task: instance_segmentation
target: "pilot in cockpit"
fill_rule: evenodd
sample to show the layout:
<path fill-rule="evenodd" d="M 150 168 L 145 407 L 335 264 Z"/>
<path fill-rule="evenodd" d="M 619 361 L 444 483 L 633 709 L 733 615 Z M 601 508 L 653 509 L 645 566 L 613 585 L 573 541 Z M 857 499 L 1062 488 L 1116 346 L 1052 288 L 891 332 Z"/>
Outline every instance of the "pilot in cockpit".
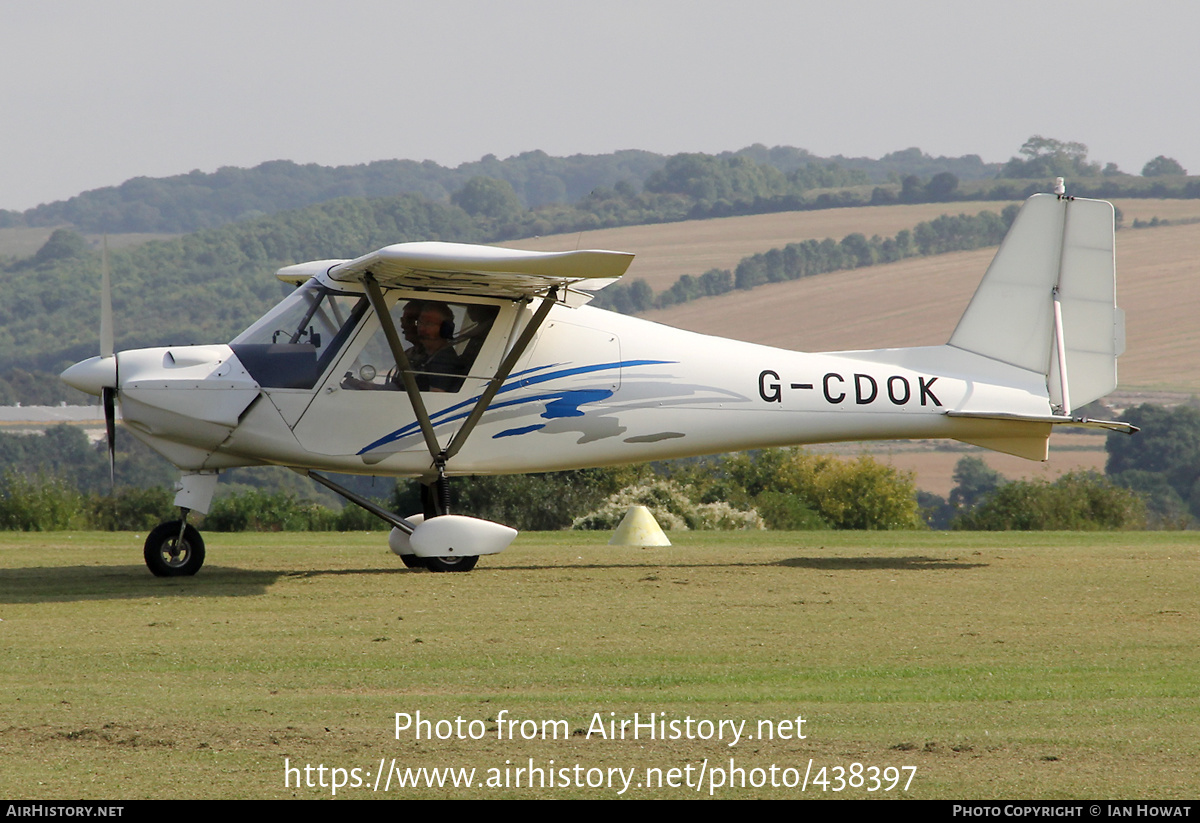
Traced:
<path fill-rule="evenodd" d="M 405 352 L 413 370 L 418 389 L 423 392 L 455 392 L 459 390 L 470 363 L 460 356 L 454 345 L 459 342 L 455 337 L 455 316 L 449 305 L 440 301 L 412 300 L 406 303 L 400 315 L 399 326 L 406 345 Z M 375 383 L 374 368 L 367 367 L 372 375 L 369 379 L 362 373 L 347 372 L 340 384 L 343 389 L 401 391 L 405 388 L 397 369 L 391 369 L 384 381 Z M 378 349 L 385 343 L 381 340 L 370 348 Z M 382 356 L 382 351 L 376 350 L 376 356 Z"/>
<path fill-rule="evenodd" d="M 417 387 L 422 391 L 455 392 L 461 387 L 466 371 L 463 362 L 454 346 L 455 338 L 455 322 L 453 312 L 446 303 L 438 301 L 425 301 L 421 307 L 416 326 L 417 342 L 407 353 L 416 376 Z"/>

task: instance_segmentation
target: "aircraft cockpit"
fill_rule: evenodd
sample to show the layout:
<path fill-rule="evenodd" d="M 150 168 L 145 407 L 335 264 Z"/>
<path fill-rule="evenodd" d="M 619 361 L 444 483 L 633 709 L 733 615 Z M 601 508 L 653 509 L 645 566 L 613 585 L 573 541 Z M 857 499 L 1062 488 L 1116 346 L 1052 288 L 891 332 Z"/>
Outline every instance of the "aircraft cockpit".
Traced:
<path fill-rule="evenodd" d="M 259 384 L 266 388 L 312 389 L 325 370 L 349 337 L 368 308 L 368 300 L 364 295 L 334 291 L 311 279 L 295 291 L 231 342 L 230 346 L 244 367 Z"/>
<path fill-rule="evenodd" d="M 334 290 L 311 279 L 232 341 L 230 347 L 256 382 L 264 388 L 312 390 L 353 336 L 370 307 L 366 295 Z M 394 302 L 391 315 L 421 392 L 460 392 L 499 313 L 499 306 L 402 297 Z M 396 363 L 380 323 L 368 339 L 344 370 L 338 382 L 340 388 L 356 391 L 404 391 Z"/>
<path fill-rule="evenodd" d="M 401 334 L 403 347 L 412 367 L 417 386 L 421 392 L 459 392 L 472 368 L 499 311 L 496 305 L 458 303 L 436 300 L 400 298 L 393 307 L 391 313 L 395 326 Z M 384 331 L 381 326 L 374 333 L 343 376 L 339 387 L 351 390 L 404 390 Z"/>

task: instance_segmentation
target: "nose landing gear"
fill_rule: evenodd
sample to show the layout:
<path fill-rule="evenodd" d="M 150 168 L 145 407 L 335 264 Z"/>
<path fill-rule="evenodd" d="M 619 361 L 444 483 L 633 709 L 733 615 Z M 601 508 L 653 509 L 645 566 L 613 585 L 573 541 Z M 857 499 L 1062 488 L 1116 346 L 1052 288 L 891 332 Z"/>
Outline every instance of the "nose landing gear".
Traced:
<path fill-rule="evenodd" d="M 151 531 L 145 543 L 144 558 L 147 566 L 154 575 L 160 577 L 192 576 L 196 574 L 203 564 L 205 557 L 204 541 L 196 528 L 186 522 L 186 518 L 181 520 L 164 522 Z"/>

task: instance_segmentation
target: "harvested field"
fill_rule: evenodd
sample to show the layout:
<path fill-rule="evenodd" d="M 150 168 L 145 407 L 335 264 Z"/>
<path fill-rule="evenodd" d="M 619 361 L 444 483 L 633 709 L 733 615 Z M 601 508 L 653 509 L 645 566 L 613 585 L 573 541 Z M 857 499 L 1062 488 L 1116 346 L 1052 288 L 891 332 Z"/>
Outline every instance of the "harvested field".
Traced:
<path fill-rule="evenodd" d="M 1049 460 L 1038 462 L 968 446 L 938 441 L 901 441 L 823 445 L 808 447 L 808 451 L 837 454 L 846 458 L 865 453 L 902 471 L 913 472 L 917 489 L 947 497 L 955 485 L 953 475 L 957 462 L 966 455 L 980 458 L 991 468 L 1010 480 L 1041 479 L 1051 481 L 1068 472 L 1092 470 L 1103 473 L 1107 456 L 1104 447 L 1105 437 L 1090 434 L 1056 433 L 1052 435 Z"/>
<path fill-rule="evenodd" d="M 1200 199 L 1143 199 L 1125 198 L 1111 200 L 1122 212 L 1125 226 L 1131 226 L 1135 219 L 1148 221 L 1156 217 L 1161 220 L 1178 221 L 1200 220 Z"/>
<path fill-rule="evenodd" d="M 682 274 L 699 275 L 712 268 L 734 268 L 743 257 L 802 240 L 832 237 L 839 240 L 851 233 L 888 236 L 948 213 L 976 213 L 986 210 L 1000 212 L 1008 202 L 982 201 L 976 202 L 882 206 L 779 213 L 617 228 L 518 240 L 500 244 L 508 247 L 546 251 L 561 251 L 579 248 L 598 248 L 634 252 L 637 256 L 627 275 L 629 279 L 645 279 L 656 292 L 669 288 Z"/>
<path fill-rule="evenodd" d="M 996 250 L 982 249 L 828 274 L 700 300 L 643 315 L 648 319 L 708 334 L 740 337 L 754 342 L 797 350 L 824 351 L 941 344 L 947 340 Z M 1200 267 L 1195 258 L 1200 249 L 1199 223 L 1118 232 L 1117 242 L 1118 301 L 1127 317 L 1127 351 L 1120 363 L 1122 387 L 1193 392 L 1200 391 L 1200 326 L 1194 320 L 1200 312 L 1200 292 L 1194 285 Z"/>

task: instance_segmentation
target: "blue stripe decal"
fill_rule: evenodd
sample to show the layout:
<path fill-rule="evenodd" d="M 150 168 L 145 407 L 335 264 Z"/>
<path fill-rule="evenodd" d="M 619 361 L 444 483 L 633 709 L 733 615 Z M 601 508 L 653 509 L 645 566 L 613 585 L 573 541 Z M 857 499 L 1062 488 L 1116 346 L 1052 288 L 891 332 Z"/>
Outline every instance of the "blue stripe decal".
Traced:
<path fill-rule="evenodd" d="M 546 424 L 536 424 L 528 426 L 506 430 L 493 436 L 493 439 L 524 434 L 539 430 L 544 428 Z"/>
<path fill-rule="evenodd" d="M 545 412 L 541 416 L 548 419 L 583 416 L 584 412 L 579 409 L 580 405 L 590 402 L 597 402 L 612 396 L 613 392 L 609 390 L 575 390 L 565 392 L 556 399 L 547 404 Z"/>
<path fill-rule="evenodd" d="M 679 361 L 633 360 L 589 365 L 538 374 L 533 373 L 554 368 L 560 364 L 552 364 L 535 367 L 511 375 L 497 393 L 497 397 L 510 391 L 562 378 L 617 369 L 654 365 L 672 364 Z M 564 416 L 580 416 L 584 413 L 577 408 L 580 404 L 604 399 L 613 393 L 606 390 L 563 390 L 555 392 L 490 404 L 489 411 L 521 404 L 551 400 L 542 416 L 548 418 Z M 467 418 L 472 408 L 482 395 L 482 393 L 431 415 L 431 422 L 435 427 Z M 415 421 L 369 444 L 356 454 L 361 455 L 380 447 L 397 441 L 419 431 L 419 424 Z M 572 395 L 585 394 L 590 396 L 576 401 Z M 506 434 L 526 433 L 509 430 Z M 602 392 L 603 396 L 591 396 Z"/>

